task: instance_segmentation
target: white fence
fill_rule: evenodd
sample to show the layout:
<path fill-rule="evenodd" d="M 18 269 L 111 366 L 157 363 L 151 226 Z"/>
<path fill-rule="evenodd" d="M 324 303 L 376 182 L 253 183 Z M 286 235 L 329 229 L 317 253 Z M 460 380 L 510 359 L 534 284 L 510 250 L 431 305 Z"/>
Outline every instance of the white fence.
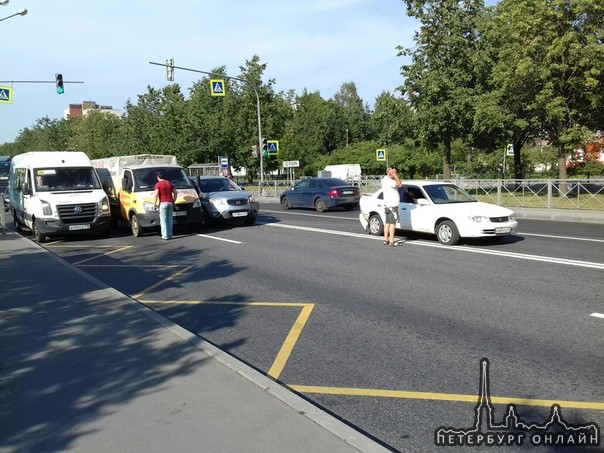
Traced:
<path fill-rule="evenodd" d="M 576 209 L 595 210 L 604 210 L 604 178 L 596 179 L 524 179 L 520 180 L 498 179 L 470 179 L 458 178 L 452 181 L 467 191 L 479 200 L 504 206 L 515 207 Z M 258 194 L 267 197 L 278 197 L 281 192 L 291 187 L 297 181 L 273 180 L 265 180 L 264 184 L 258 186 Z M 372 193 L 379 189 L 382 176 L 367 176 L 360 181 L 350 182 L 360 187 L 362 193 Z"/>

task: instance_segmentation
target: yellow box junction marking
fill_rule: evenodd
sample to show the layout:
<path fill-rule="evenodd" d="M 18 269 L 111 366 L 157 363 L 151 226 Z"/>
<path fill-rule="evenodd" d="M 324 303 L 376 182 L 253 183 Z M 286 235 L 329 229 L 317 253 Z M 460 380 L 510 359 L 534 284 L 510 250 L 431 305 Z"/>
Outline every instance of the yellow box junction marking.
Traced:
<path fill-rule="evenodd" d="M 184 268 L 163 279 L 147 288 L 141 292 L 137 294 L 130 296 L 133 298 L 138 300 L 145 294 L 162 285 L 168 282 L 173 280 L 182 274 L 196 266 L 192 265 Z"/>
<path fill-rule="evenodd" d="M 288 385 L 289 388 L 301 393 L 307 393 L 337 395 L 369 397 L 412 399 L 434 400 L 476 403 L 478 398 L 476 394 L 472 395 L 439 393 L 388 390 L 338 387 L 295 385 Z M 507 397 L 490 397 L 491 403 L 504 404 L 508 404 L 513 403 L 517 405 L 546 407 L 550 407 L 554 404 L 558 404 L 563 407 L 581 409 L 604 410 L 604 403 L 598 402 L 565 401 Z"/>
<path fill-rule="evenodd" d="M 233 305 L 265 307 L 302 307 L 301 311 L 280 349 L 267 374 L 277 380 L 284 368 L 307 322 L 314 307 L 315 303 L 254 302 L 179 300 L 142 300 L 142 296 L 165 283 L 169 282 L 195 266 L 191 265 L 186 267 L 140 292 L 131 297 L 144 304 Z M 299 385 L 286 385 L 291 389 L 300 393 L 389 398 L 431 400 L 451 402 L 459 402 L 476 403 L 478 396 L 474 395 L 426 392 L 339 387 Z M 554 403 L 566 408 L 596 410 L 604 410 L 604 402 L 589 402 L 506 397 L 497 397 L 491 396 L 491 402 L 497 404 L 511 404 L 541 407 L 551 407 Z M 175 268 L 183 265 L 81 265 L 95 258 L 112 254 L 128 249 L 133 246 L 125 246 L 121 247 L 111 246 L 65 245 L 59 241 L 46 244 L 46 247 L 69 248 L 114 248 L 115 250 L 79 262 L 75 264 L 81 267 L 148 267 Z"/>
<path fill-rule="evenodd" d="M 147 305 L 160 304 L 201 305 L 233 305 L 259 307 L 302 307 L 301 311 L 280 349 L 274 361 L 267 374 L 274 379 L 278 379 L 286 364 L 307 322 L 314 307 L 314 303 L 260 302 L 246 302 L 224 301 L 209 301 L 191 300 L 187 301 L 177 300 L 156 300 L 136 299 L 140 302 Z"/>

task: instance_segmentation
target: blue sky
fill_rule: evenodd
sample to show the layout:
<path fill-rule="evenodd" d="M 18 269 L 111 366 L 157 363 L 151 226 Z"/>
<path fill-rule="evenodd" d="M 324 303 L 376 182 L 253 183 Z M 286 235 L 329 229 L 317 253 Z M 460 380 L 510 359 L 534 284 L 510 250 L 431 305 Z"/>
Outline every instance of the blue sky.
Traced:
<path fill-rule="evenodd" d="M 380 92 L 393 91 L 402 84 L 399 68 L 405 61 L 397 56 L 396 45 L 411 46 L 416 21 L 406 16 L 403 0 L 223 0 L 219 1 L 195 0 L 11 0 L 7 6 L 0 6 L 0 19 L 24 8 L 29 12 L 0 22 L 0 81 L 39 80 L 54 81 L 54 73 L 62 73 L 65 81 L 84 81 L 83 85 L 65 83 L 65 94 L 58 95 L 53 84 L 13 84 L 13 104 L 0 104 L 0 143 L 13 142 L 20 130 L 33 125 L 38 118 L 59 119 L 70 103 L 76 104 L 89 100 L 121 110 L 129 98 L 136 103 L 137 96 L 146 92 L 148 86 L 160 88 L 168 84 L 164 67 L 149 65 L 150 61 L 162 63 L 171 56 L 176 66 L 208 71 L 224 65 L 229 75 L 238 76 L 240 67 L 255 54 L 267 65 L 264 81 L 275 78 L 277 91 L 295 90 L 298 95 L 305 89 L 319 91 L 325 99 L 332 97 L 345 82 L 355 81 L 360 97 L 371 106 Z M 176 70 L 175 78 L 186 97 L 193 82 L 203 75 Z"/>

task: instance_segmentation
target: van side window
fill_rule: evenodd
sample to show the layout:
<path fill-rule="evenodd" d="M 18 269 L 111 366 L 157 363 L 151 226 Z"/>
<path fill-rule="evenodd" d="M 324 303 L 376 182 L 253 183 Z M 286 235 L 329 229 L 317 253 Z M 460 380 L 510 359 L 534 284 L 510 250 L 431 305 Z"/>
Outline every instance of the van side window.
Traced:
<path fill-rule="evenodd" d="M 127 171 L 126 171 L 122 180 L 122 189 L 128 192 L 132 192 L 133 186 L 133 180 L 131 172 Z"/>
<path fill-rule="evenodd" d="M 26 173 L 27 183 L 27 187 L 30 194 L 34 191 L 32 191 L 33 185 L 33 181 L 31 171 L 29 168 Z"/>
<path fill-rule="evenodd" d="M 15 168 L 14 173 L 15 173 L 13 190 L 20 192 L 22 192 L 22 188 L 25 180 L 25 171 L 27 171 L 23 168 Z"/>

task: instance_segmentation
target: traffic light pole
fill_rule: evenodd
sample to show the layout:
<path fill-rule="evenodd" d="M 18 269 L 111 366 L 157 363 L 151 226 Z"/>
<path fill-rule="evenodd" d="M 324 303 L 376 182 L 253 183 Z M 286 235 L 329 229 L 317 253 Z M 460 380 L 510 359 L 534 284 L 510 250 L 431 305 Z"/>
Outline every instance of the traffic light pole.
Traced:
<path fill-rule="evenodd" d="M 258 148 L 260 156 L 260 180 L 261 192 L 264 192 L 264 186 L 263 188 L 264 180 L 263 161 L 262 142 L 261 113 L 259 96 L 255 87 L 245 80 L 240 78 L 199 70 L 189 68 L 179 67 L 162 63 L 148 62 L 153 65 L 163 66 L 167 68 L 184 70 L 185 71 L 200 73 L 216 77 L 234 80 L 248 84 L 254 91 L 256 97 L 257 111 L 258 135 Z"/>

